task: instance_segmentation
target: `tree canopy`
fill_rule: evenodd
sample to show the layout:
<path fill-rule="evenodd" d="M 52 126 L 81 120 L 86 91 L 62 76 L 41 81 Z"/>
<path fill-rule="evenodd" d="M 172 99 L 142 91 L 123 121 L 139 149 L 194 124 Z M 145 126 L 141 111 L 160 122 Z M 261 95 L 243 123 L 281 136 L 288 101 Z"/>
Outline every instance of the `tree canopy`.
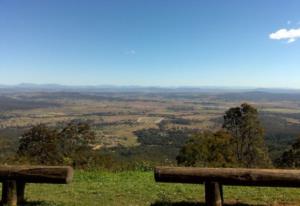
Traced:
<path fill-rule="evenodd" d="M 286 168 L 299 168 L 300 166 L 300 137 L 298 137 L 298 139 L 292 144 L 290 149 L 286 151 L 277 159 L 275 161 L 276 166 Z"/>
<path fill-rule="evenodd" d="M 245 103 L 238 107 L 231 108 L 225 112 L 224 119 L 223 128 L 231 134 L 234 140 L 233 143 L 235 148 L 235 152 L 236 158 L 239 164 L 244 167 L 264 167 L 268 166 L 272 163 L 269 158 L 267 149 L 265 145 L 264 136 L 264 130 L 260 122 L 257 109 L 250 105 Z"/>
<path fill-rule="evenodd" d="M 215 133 L 209 132 L 211 131 L 206 131 L 196 134 L 186 142 L 186 143 L 181 149 L 176 159 L 179 165 L 190 166 L 197 166 L 221 167 L 232 166 L 236 164 L 236 160 L 233 152 L 232 143 L 233 140 L 231 135 L 222 130 Z"/>
<path fill-rule="evenodd" d="M 50 165 L 57 164 L 68 164 L 76 166 L 86 163 L 85 162 L 89 156 L 88 152 L 91 151 L 92 145 L 95 140 L 95 135 L 88 124 L 79 122 L 72 121 L 65 126 L 61 129 L 48 127 L 44 124 L 40 124 L 33 127 L 23 134 L 19 141 L 19 147 L 17 152 L 19 157 L 26 159 L 31 162 L 42 164 Z"/>
<path fill-rule="evenodd" d="M 258 112 L 255 108 L 248 104 L 243 104 L 239 107 L 231 108 L 225 112 L 224 118 L 223 129 L 214 133 L 209 131 L 205 131 L 194 135 L 193 137 L 189 139 L 181 149 L 177 158 L 177 163 L 181 165 L 190 166 L 212 166 L 225 167 L 229 166 L 252 167 L 269 167 L 271 164 L 265 144 L 264 139 L 264 131 L 258 117 Z"/>

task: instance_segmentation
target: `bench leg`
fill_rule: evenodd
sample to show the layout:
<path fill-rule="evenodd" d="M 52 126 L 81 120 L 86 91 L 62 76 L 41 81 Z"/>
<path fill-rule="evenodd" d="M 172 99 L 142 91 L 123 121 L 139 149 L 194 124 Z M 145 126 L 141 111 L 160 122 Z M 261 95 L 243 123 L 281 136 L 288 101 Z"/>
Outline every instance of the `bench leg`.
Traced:
<path fill-rule="evenodd" d="M 23 182 L 17 182 L 17 203 L 21 205 L 22 204 L 25 202 L 25 197 L 24 199 L 25 191 L 25 183 Z"/>
<path fill-rule="evenodd" d="M 205 182 L 205 197 L 206 205 L 209 206 L 222 206 L 223 204 L 223 192 L 222 185 L 216 182 Z"/>
<path fill-rule="evenodd" d="M 8 181 L 3 182 L 2 199 L 2 204 L 9 206 L 17 206 L 17 182 L 12 180 L 8 180 Z"/>
<path fill-rule="evenodd" d="M 8 182 L 7 181 L 3 181 L 2 184 L 2 196 L 1 203 L 3 204 L 7 204 L 7 200 L 8 194 L 7 195 L 8 191 Z"/>

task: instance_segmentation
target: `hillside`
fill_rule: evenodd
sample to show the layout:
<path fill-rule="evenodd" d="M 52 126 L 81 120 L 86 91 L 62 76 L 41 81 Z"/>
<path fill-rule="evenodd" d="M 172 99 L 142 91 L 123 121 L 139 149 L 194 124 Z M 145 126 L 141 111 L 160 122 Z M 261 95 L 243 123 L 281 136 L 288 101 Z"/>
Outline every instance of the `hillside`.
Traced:
<path fill-rule="evenodd" d="M 153 147 L 152 143 L 157 137 L 150 132 L 158 133 L 156 129 L 162 126 L 167 129 L 178 128 L 189 130 L 215 130 L 221 127 L 224 111 L 231 107 L 235 107 L 244 102 L 248 102 L 258 108 L 262 122 L 266 132 L 266 138 L 271 156 L 274 159 L 281 155 L 300 133 L 300 115 L 299 94 L 286 91 L 282 94 L 283 90 L 269 92 L 265 91 L 258 91 L 244 92 L 232 90 L 220 93 L 220 91 L 199 90 L 186 88 L 170 89 L 148 88 L 147 92 L 141 88 L 128 88 L 121 90 L 116 87 L 114 91 L 108 90 L 95 90 L 74 91 L 77 88 L 55 91 L 36 86 L 35 90 L 30 86 L 24 87 L 24 85 L 14 90 L 5 88 L 6 93 L 0 93 L 0 145 L 3 151 L 1 158 L 11 155 L 16 149 L 18 137 L 25 131 L 35 125 L 42 123 L 55 127 L 73 120 L 87 121 L 96 133 L 97 141 L 95 147 L 99 152 L 112 153 L 118 159 L 130 162 L 144 160 L 153 162 L 161 162 L 166 160 L 174 162 L 179 148 L 186 140 L 181 138 L 175 146 L 168 146 L 157 144 Z M 20 89 L 26 88 L 26 92 Z M 114 151 L 108 151 L 111 147 Z"/>

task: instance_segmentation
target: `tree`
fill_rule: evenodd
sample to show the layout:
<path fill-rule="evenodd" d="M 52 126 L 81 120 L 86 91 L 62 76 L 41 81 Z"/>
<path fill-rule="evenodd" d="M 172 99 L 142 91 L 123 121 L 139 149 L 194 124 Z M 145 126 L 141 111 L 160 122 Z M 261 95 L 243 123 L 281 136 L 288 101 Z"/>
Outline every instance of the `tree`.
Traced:
<path fill-rule="evenodd" d="M 69 123 L 59 132 L 59 134 L 60 150 L 63 156 L 66 163 L 70 162 L 74 166 L 79 166 L 83 164 L 87 161 L 88 161 L 89 155 L 94 143 L 95 143 L 95 134 L 92 130 L 89 124 L 88 124 L 84 122 L 79 122 L 73 121 Z"/>
<path fill-rule="evenodd" d="M 202 132 L 195 135 L 187 141 L 185 145 L 181 149 L 178 156 L 176 157 L 178 165 L 191 166 L 201 166 L 220 167 L 235 166 L 236 162 L 232 146 L 233 137 L 227 132 L 222 130 L 215 133 L 208 131 Z"/>
<path fill-rule="evenodd" d="M 64 127 L 60 130 L 56 128 L 50 128 L 43 124 L 40 124 L 31 128 L 31 129 L 22 135 L 19 142 L 19 147 L 17 153 L 19 157 L 24 158 L 34 163 L 51 165 L 56 164 L 68 164 L 72 165 L 76 167 L 86 164 L 91 156 L 92 145 L 95 140 L 95 134 L 87 123 L 77 122 L 74 121 L 69 123 Z"/>
<path fill-rule="evenodd" d="M 57 130 L 51 129 L 44 124 L 40 124 L 33 127 L 28 131 L 24 133 L 20 139 L 19 143 L 19 147 L 17 152 L 18 156 L 28 159 L 35 163 L 42 164 L 60 164 L 62 161 L 62 156 L 59 149 L 58 133 Z"/>
<path fill-rule="evenodd" d="M 286 151 L 277 159 L 275 161 L 276 166 L 286 168 L 300 168 L 300 137 L 291 145 L 291 149 L 290 149 Z"/>
<path fill-rule="evenodd" d="M 225 113 L 224 118 L 223 128 L 227 131 L 232 135 L 234 140 L 233 143 L 235 148 L 235 152 L 236 158 L 240 165 L 246 167 L 263 167 L 270 166 L 271 162 L 268 155 L 267 149 L 265 145 L 264 138 L 264 131 L 259 120 L 258 116 L 258 112 L 255 108 L 248 104 L 244 103 L 239 107 L 231 108 Z"/>

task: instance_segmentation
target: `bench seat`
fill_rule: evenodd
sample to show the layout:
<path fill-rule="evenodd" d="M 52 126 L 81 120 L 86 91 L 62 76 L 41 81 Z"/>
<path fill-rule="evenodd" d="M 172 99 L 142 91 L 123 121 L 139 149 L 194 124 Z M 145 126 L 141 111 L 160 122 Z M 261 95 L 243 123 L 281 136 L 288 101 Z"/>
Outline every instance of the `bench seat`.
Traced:
<path fill-rule="evenodd" d="M 73 171 L 72 167 L 64 166 L 0 166 L 0 182 L 2 182 L 2 204 L 10 206 L 15 206 L 24 202 L 24 198 L 25 188 L 26 183 L 36 183 L 59 184 L 67 184 L 71 182 L 73 177 Z"/>

